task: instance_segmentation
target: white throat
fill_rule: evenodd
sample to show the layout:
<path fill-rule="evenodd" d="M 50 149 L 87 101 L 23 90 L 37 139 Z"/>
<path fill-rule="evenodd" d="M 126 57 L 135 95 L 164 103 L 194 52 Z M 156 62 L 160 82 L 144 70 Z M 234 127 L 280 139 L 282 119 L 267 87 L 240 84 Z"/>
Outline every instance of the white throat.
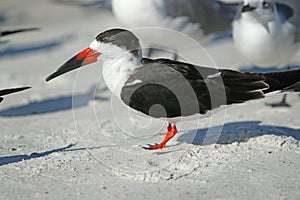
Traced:
<path fill-rule="evenodd" d="M 108 59 L 104 60 L 103 65 L 103 72 L 102 72 L 104 80 L 105 81 L 107 86 L 110 90 L 116 97 L 121 98 L 121 94 L 122 88 L 125 84 L 130 75 L 136 68 L 140 67 L 140 60 L 138 59 L 130 53 L 126 53 L 114 59 Z"/>
<path fill-rule="evenodd" d="M 90 44 L 90 48 L 91 48 L 101 53 L 101 56 L 99 57 L 103 62 L 102 74 L 105 82 L 107 86 L 110 90 L 116 97 L 121 98 L 121 92 L 122 88 L 125 84 L 130 75 L 136 68 L 140 67 L 141 62 L 142 58 L 142 52 L 141 48 L 137 49 L 138 53 L 138 57 L 133 54 L 127 50 L 117 46 L 110 43 L 103 43 L 95 40 Z"/>

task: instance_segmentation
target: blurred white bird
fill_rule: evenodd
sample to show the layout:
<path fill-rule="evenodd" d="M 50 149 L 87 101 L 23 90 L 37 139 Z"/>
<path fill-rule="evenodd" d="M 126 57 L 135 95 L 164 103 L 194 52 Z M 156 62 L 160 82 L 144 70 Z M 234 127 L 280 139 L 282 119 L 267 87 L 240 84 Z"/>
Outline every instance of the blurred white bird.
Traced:
<path fill-rule="evenodd" d="M 260 67 L 276 67 L 289 66 L 299 47 L 300 35 L 300 0 L 244 0 L 243 5 L 236 19 L 233 23 L 233 37 L 235 45 L 242 55 L 251 63 Z M 290 106 L 285 102 L 286 96 L 285 96 L 280 104 L 272 104 L 272 106 Z"/>
<path fill-rule="evenodd" d="M 228 4 L 215 0 L 148 0 L 144 1 L 140 0 L 112 0 L 112 9 L 117 20 L 127 28 L 138 28 L 153 27 L 171 29 L 185 34 L 203 43 L 212 38 L 204 37 L 215 33 L 226 33 L 231 30 L 231 23 L 235 16 L 237 7 L 238 4 Z M 162 46 L 182 47 L 188 47 L 189 46 L 177 38 L 172 38 L 172 45 L 167 42 L 171 36 L 169 31 L 166 35 L 162 30 L 161 32 L 156 29 L 155 31 L 151 32 L 146 36 L 152 41 L 159 41 L 161 44 L 166 43 Z"/>
<path fill-rule="evenodd" d="M 236 5 L 230 4 L 226 4 L 216 0 L 149 0 L 145 1 L 137 0 L 112 0 L 112 5 L 113 13 L 120 22 L 132 28 L 141 27 L 160 27 L 174 29 L 181 32 L 196 36 L 203 34 L 209 34 L 219 32 L 225 32 L 230 30 L 232 21 L 235 15 L 236 9 Z"/>

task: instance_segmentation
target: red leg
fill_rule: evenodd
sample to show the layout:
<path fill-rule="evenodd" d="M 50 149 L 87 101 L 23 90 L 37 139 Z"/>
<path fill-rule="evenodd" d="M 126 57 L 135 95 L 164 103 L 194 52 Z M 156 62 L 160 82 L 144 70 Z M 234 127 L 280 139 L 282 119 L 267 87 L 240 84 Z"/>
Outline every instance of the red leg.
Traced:
<path fill-rule="evenodd" d="M 149 147 L 143 147 L 144 149 L 149 150 L 154 150 L 161 149 L 165 147 L 167 142 L 176 135 L 177 131 L 177 129 L 175 125 L 171 125 L 170 122 L 168 126 L 168 131 L 163 141 L 159 144 L 153 145 L 149 145 Z"/>

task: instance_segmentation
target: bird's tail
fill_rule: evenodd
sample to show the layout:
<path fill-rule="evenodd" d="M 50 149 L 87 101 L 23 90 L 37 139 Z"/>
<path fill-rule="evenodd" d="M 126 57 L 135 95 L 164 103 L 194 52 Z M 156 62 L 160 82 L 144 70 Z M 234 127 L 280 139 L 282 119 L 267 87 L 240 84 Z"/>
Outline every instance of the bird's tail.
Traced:
<path fill-rule="evenodd" d="M 292 70 L 279 72 L 261 73 L 258 74 L 264 76 L 266 80 L 264 82 L 268 84 L 269 85 L 269 89 L 262 91 L 266 94 L 277 91 L 286 92 L 300 92 L 300 69 L 296 69 L 298 70 Z"/>

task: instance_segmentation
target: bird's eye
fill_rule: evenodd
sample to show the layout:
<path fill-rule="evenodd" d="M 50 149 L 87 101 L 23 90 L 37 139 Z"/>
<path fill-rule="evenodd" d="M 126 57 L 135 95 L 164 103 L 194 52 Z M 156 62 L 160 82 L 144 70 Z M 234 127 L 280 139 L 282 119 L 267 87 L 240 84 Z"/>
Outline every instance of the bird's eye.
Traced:
<path fill-rule="evenodd" d="M 267 2 L 263 2 L 262 4 L 264 9 L 267 9 L 271 7 L 271 4 Z"/>

